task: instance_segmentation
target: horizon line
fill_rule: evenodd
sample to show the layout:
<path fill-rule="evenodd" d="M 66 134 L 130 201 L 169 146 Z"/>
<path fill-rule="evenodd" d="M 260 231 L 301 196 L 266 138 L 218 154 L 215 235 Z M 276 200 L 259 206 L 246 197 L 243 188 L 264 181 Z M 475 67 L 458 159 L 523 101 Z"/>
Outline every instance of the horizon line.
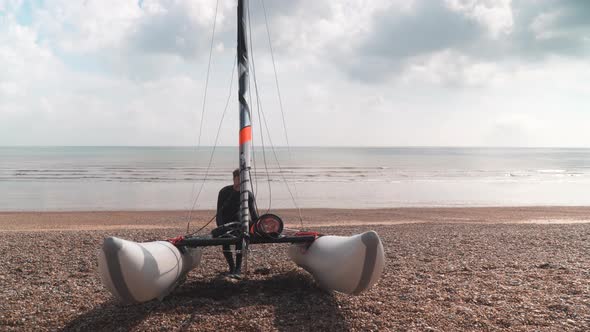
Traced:
<path fill-rule="evenodd" d="M 475 145 L 393 145 L 359 145 L 355 146 L 349 145 L 298 145 L 292 146 L 282 145 L 278 145 L 273 148 L 378 148 L 463 148 L 502 149 L 549 149 L 553 148 L 560 149 L 590 149 L 590 146 L 503 146 L 483 145 L 479 146 Z M 4 145 L 0 144 L 0 148 L 82 148 L 94 147 L 99 148 L 196 148 L 213 148 L 213 145 L 201 145 L 200 147 L 195 145 L 23 145 Z M 239 148 L 235 145 L 217 145 L 216 148 Z M 253 146 L 253 148 L 261 148 L 261 146 Z M 272 148 L 272 146 L 264 146 L 267 148 Z"/>

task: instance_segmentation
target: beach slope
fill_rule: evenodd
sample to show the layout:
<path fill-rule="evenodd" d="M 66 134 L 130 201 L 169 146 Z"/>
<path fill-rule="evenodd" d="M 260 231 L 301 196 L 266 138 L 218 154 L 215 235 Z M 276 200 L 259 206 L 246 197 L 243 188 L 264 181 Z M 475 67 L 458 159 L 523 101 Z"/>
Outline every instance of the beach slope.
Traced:
<path fill-rule="evenodd" d="M 308 274 L 288 260 L 285 245 L 253 246 L 248 267 L 248 278 L 238 284 L 218 277 L 226 268 L 219 248 L 206 248 L 201 266 L 189 274 L 187 281 L 166 299 L 133 306 L 124 306 L 115 302 L 101 284 L 97 271 L 96 255 L 104 237 L 113 235 L 137 241 L 146 241 L 172 237 L 185 232 L 188 213 L 184 211 L 106 212 L 0 213 L 0 330 L 131 330 L 140 331 L 173 330 L 209 331 L 222 330 L 270 331 L 333 330 L 416 330 L 425 331 L 502 330 L 584 331 L 590 329 L 590 208 L 562 207 L 530 207 L 526 208 L 431 208 L 356 210 L 313 209 L 304 211 L 305 228 L 332 234 L 349 235 L 372 229 L 381 235 L 386 251 L 386 266 L 382 279 L 373 289 L 356 297 L 328 293 L 319 289 Z M 212 211 L 200 211 L 192 215 L 192 230 L 212 218 Z M 291 228 L 300 227 L 296 211 L 279 211 Z"/>

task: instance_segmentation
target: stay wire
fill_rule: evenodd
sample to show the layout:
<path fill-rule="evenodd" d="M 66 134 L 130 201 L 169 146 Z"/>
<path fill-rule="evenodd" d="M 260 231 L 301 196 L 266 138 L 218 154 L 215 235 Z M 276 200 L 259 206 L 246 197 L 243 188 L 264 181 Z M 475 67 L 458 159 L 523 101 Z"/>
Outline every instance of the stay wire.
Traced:
<path fill-rule="evenodd" d="M 205 183 L 208 177 L 210 169 L 212 164 L 213 158 L 218 142 L 224 118 L 225 118 L 232 94 L 234 77 L 237 61 L 237 56 L 235 57 L 232 68 L 232 72 L 230 82 L 230 86 L 228 95 L 222 116 L 220 120 L 213 148 L 211 152 L 206 172 L 196 197 L 189 212 L 189 215 L 187 225 L 187 233 L 191 232 L 190 231 L 190 224 L 192 213 L 197 203 Z"/>
<path fill-rule="evenodd" d="M 252 151 L 251 149 L 252 157 L 252 169 L 254 169 L 254 182 L 251 182 L 254 195 L 256 198 L 257 192 L 258 182 L 258 178 L 256 174 L 256 164 L 255 143 L 254 138 L 253 136 L 251 143 Z M 251 93 L 249 93 L 250 105 L 251 105 L 252 98 L 251 97 Z M 250 173 L 250 181 L 252 177 Z"/>
<path fill-rule="evenodd" d="M 254 175 L 255 182 L 249 182 L 253 183 L 253 187 L 254 197 L 257 197 L 258 181 L 258 177 L 256 173 L 256 156 L 255 149 L 254 136 L 253 135 L 251 144 L 252 148 L 251 150 L 252 154 L 252 159 L 253 163 Z M 252 90 L 251 88 L 248 89 L 250 107 L 253 107 Z M 248 2 L 247 12 L 248 18 L 248 27 L 250 27 L 250 3 Z M 249 82 L 252 80 L 252 75 L 248 75 L 249 88 L 253 85 Z M 249 48 L 252 52 L 253 47 L 250 38 L 250 43 Z M 251 180 L 252 177 L 251 172 L 249 175 Z M 248 33 L 251 35 L 251 31 L 249 29 Z M 252 128 L 254 123 L 251 123 Z M 258 213 L 258 209 L 257 210 Z"/>
<path fill-rule="evenodd" d="M 200 146 L 203 125 L 204 121 L 203 122 L 204 117 L 208 87 L 212 55 L 216 25 L 216 19 L 218 10 L 219 0 L 217 0 L 216 3 L 215 13 L 213 23 L 212 35 L 210 45 L 210 50 L 209 54 L 207 71 L 206 76 L 206 80 L 202 108 L 200 126 L 198 138 L 198 146 Z"/>
<path fill-rule="evenodd" d="M 212 55 L 214 40 L 215 39 L 216 21 L 218 10 L 219 0 L 217 0 L 213 19 L 213 23 L 208 61 L 204 93 L 200 121 L 200 126 L 198 135 L 197 144 L 195 151 L 196 153 L 200 150 L 202 131 L 203 127 L 207 96 L 210 73 Z M 192 210 L 194 207 L 194 202 L 188 214 L 187 227 L 187 232 L 188 232 Z M 192 198 L 194 194 L 196 182 L 193 182 L 191 189 L 191 193 L 190 197 Z"/>
<path fill-rule="evenodd" d="M 275 63 L 274 54 L 272 46 L 270 32 L 265 5 L 264 4 L 264 0 L 261 0 L 264 16 L 267 35 L 272 63 L 273 65 L 274 75 L 278 98 L 279 102 L 279 106 L 281 111 L 283 127 L 284 127 L 285 137 L 287 146 L 290 153 L 290 147 L 287 130 L 286 122 L 285 118 L 283 105 L 280 90 L 278 76 Z"/>
<path fill-rule="evenodd" d="M 252 172 L 250 169 L 248 172 L 249 179 L 251 184 L 253 193 L 251 191 L 251 194 L 253 194 L 255 206 L 256 213 L 259 214 L 257 202 L 258 177 L 256 174 L 256 162 L 255 151 L 254 136 L 252 137 L 251 146 L 252 158 L 253 164 L 254 174 L 254 183 L 252 180 Z M 252 98 L 251 89 L 248 89 L 249 97 L 249 102 L 251 106 L 252 104 Z M 250 81 L 250 76 L 249 79 Z M 252 127 L 252 122 L 251 125 Z"/>
<path fill-rule="evenodd" d="M 206 224 L 205 224 L 197 230 L 195 232 L 188 234 L 188 229 L 187 232 L 188 236 L 192 236 L 198 233 L 209 225 L 212 221 L 216 219 L 217 215 L 216 213 Z"/>
<path fill-rule="evenodd" d="M 261 117 L 261 100 L 258 87 L 257 80 L 255 64 L 254 49 L 252 40 L 250 12 L 248 7 L 248 23 L 249 37 L 251 60 L 251 64 L 256 97 L 256 105 L 257 109 L 260 132 L 261 143 L 263 158 L 267 180 L 269 196 L 269 204 L 266 213 L 268 213 L 272 206 L 272 190 L 270 174 L 268 169 L 268 165 L 266 156 L 266 152 L 264 140 L 264 135 Z"/>
<path fill-rule="evenodd" d="M 191 233 L 188 233 L 187 231 L 187 236 L 191 236 L 195 235 L 208 226 L 212 221 L 216 219 L 218 214 L 216 213 L 209 221 L 196 231 Z M 231 197 L 232 199 L 231 195 L 226 198 L 217 212 L 221 211 L 225 208 L 227 203 L 230 202 Z"/>
<path fill-rule="evenodd" d="M 270 133 L 265 115 L 262 109 L 261 108 L 261 112 L 264 123 L 267 133 L 269 137 L 270 146 L 274 156 L 276 162 L 279 169 L 279 173 L 289 193 L 295 207 L 299 213 L 300 224 L 301 224 L 302 229 L 304 228 L 303 223 L 303 221 L 299 207 L 294 197 L 290 187 L 287 180 L 286 179 L 279 161 L 274 145 L 270 136 Z"/>
<path fill-rule="evenodd" d="M 255 185 L 252 179 L 252 169 L 249 169 L 247 173 L 251 188 L 250 187 L 251 191 L 248 192 L 252 195 L 254 204 L 254 208 L 257 214 L 259 214 L 257 202 L 257 194 L 258 182 L 257 184 L 258 179 L 256 175 L 256 171 L 254 171 L 255 175 L 254 177 L 256 182 Z M 251 145 L 251 149 L 253 165 L 253 169 L 256 170 L 255 154 L 254 147 L 255 147 L 254 142 L 254 137 L 252 137 Z M 252 96 L 251 89 L 247 89 L 248 93 L 249 103 L 250 107 L 248 107 L 248 113 L 251 120 L 252 116 L 251 108 L 253 104 L 252 100 Z M 246 9 L 248 26 L 250 26 L 249 3 L 248 1 L 248 5 Z M 248 84 L 250 87 L 250 81 L 252 78 L 248 74 Z M 253 127 L 253 123 L 251 121 L 251 127 Z M 250 44 L 250 51 L 252 47 Z"/>
<path fill-rule="evenodd" d="M 276 67 L 272 45 L 266 10 L 264 0 L 261 0 L 264 16 L 267 35 L 273 68 L 274 72 L 275 82 L 277 90 L 277 95 L 279 100 L 279 104 L 281 112 L 286 142 L 289 154 L 289 158 L 292 162 L 292 154 L 290 145 L 288 137 L 288 133 L 286 123 L 283 105 L 280 91 L 280 87 Z M 302 228 L 303 228 L 303 223 L 302 218 L 301 211 L 296 202 L 294 197 L 293 199 L 296 207 L 298 211 L 299 216 Z M 296 183 L 293 183 L 295 192 L 295 197 L 299 198 L 298 197 L 297 188 Z M 269 134 L 269 140 L 270 138 L 270 132 Z M 274 152 L 274 146 L 273 148 L 273 154 Z"/>

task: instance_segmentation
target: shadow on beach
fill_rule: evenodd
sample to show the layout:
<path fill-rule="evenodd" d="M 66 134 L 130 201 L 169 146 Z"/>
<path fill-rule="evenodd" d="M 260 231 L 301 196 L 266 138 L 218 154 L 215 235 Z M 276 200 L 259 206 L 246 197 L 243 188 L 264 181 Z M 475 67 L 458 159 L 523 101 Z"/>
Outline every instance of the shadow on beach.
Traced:
<path fill-rule="evenodd" d="M 114 301 L 109 301 L 79 316 L 67 324 L 61 331 L 74 331 L 101 330 L 108 331 L 137 329 L 146 320 L 153 320 L 153 327 L 157 329 L 158 320 L 163 320 L 154 316 L 171 315 L 162 327 L 174 326 L 181 331 L 198 329 L 209 330 L 222 330 L 233 329 L 256 330 L 272 328 L 282 331 L 348 330 L 348 326 L 336 300 L 334 295 L 317 287 L 310 276 L 295 271 L 262 279 L 249 279 L 234 283 L 223 278 L 216 278 L 203 281 L 192 280 L 183 285 L 162 301 L 157 300 L 135 305 L 122 305 Z M 209 316 L 228 315 L 228 326 L 216 326 L 207 321 Z M 179 319 L 177 323 L 168 323 L 173 318 Z M 258 325 L 266 321 L 269 325 Z"/>

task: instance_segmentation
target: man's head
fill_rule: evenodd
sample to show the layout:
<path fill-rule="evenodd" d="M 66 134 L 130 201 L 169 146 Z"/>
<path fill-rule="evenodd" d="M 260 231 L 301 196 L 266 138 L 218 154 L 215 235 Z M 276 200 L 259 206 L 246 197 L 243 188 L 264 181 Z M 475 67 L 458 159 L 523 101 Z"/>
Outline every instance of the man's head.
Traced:
<path fill-rule="evenodd" d="M 233 188 L 235 191 L 239 191 L 240 189 L 240 171 L 239 169 L 235 169 L 233 172 Z"/>

